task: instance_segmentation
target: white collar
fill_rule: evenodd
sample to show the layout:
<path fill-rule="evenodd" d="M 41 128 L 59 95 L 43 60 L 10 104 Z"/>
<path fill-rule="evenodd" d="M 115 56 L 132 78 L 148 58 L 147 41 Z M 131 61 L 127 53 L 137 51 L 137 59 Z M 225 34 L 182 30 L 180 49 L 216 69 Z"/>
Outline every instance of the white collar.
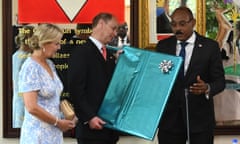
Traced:
<path fill-rule="evenodd" d="M 103 47 L 103 44 L 93 37 L 91 35 L 89 38 L 97 47 L 101 52 L 101 48 Z"/>

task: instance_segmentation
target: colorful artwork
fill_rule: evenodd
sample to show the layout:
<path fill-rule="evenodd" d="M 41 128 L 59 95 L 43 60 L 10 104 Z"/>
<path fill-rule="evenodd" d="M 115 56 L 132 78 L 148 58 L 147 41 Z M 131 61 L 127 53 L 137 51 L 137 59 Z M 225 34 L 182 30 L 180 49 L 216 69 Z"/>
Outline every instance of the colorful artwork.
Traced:
<path fill-rule="evenodd" d="M 158 35 L 158 40 L 161 39 L 161 35 L 169 34 L 173 33 L 172 32 L 170 25 L 170 20 L 171 22 L 170 16 L 175 9 L 180 6 L 184 5 L 190 8 L 193 12 L 194 16 L 196 15 L 196 9 L 197 5 L 195 4 L 198 3 L 194 0 L 156 0 L 156 23 L 157 21 L 156 27 Z"/>
<path fill-rule="evenodd" d="M 221 50 L 224 68 L 225 69 L 226 89 L 219 95 L 214 97 L 215 109 L 215 113 L 217 125 L 240 125 L 240 110 L 239 112 L 240 105 L 239 103 L 240 97 L 240 52 L 239 37 L 240 31 L 239 27 L 240 19 L 239 6 L 232 0 L 225 0 L 221 1 L 207 2 L 208 6 L 212 7 L 212 11 L 217 21 L 217 29 L 213 28 L 216 32 L 216 37 L 211 37 L 218 41 Z M 207 31 L 207 35 L 211 33 Z M 207 26 L 209 30 L 210 27 Z"/>

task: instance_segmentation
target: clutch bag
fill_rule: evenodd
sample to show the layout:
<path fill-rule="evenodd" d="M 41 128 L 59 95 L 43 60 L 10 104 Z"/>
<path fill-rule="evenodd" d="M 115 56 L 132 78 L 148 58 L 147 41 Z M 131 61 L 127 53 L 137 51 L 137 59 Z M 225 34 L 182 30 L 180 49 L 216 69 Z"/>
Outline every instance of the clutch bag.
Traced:
<path fill-rule="evenodd" d="M 65 99 L 66 100 L 62 100 L 60 104 L 61 111 L 62 111 L 65 118 L 65 119 L 72 120 L 73 120 L 74 116 L 75 118 L 75 113 L 73 107 L 69 101 Z"/>

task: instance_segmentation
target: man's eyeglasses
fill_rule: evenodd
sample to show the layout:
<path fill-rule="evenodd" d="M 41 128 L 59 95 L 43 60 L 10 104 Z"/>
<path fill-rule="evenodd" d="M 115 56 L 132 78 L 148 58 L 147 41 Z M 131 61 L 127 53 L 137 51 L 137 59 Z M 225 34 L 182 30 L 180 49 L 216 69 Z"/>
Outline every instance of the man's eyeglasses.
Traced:
<path fill-rule="evenodd" d="M 176 27 L 178 24 L 181 28 L 182 27 L 186 26 L 186 24 L 191 22 L 193 19 L 191 19 L 187 21 L 181 21 L 177 23 L 178 22 L 172 22 L 169 24 L 173 27 Z"/>

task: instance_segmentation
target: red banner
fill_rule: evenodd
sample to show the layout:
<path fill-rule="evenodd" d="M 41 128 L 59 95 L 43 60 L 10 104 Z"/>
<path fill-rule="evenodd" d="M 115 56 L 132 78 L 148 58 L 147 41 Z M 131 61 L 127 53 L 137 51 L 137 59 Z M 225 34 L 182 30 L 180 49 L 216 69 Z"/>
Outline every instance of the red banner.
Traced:
<path fill-rule="evenodd" d="M 91 23 L 93 17 L 100 12 L 107 12 L 111 13 L 117 17 L 120 22 L 124 22 L 124 0 L 18 0 L 18 16 L 19 23 L 75 23 Z"/>

